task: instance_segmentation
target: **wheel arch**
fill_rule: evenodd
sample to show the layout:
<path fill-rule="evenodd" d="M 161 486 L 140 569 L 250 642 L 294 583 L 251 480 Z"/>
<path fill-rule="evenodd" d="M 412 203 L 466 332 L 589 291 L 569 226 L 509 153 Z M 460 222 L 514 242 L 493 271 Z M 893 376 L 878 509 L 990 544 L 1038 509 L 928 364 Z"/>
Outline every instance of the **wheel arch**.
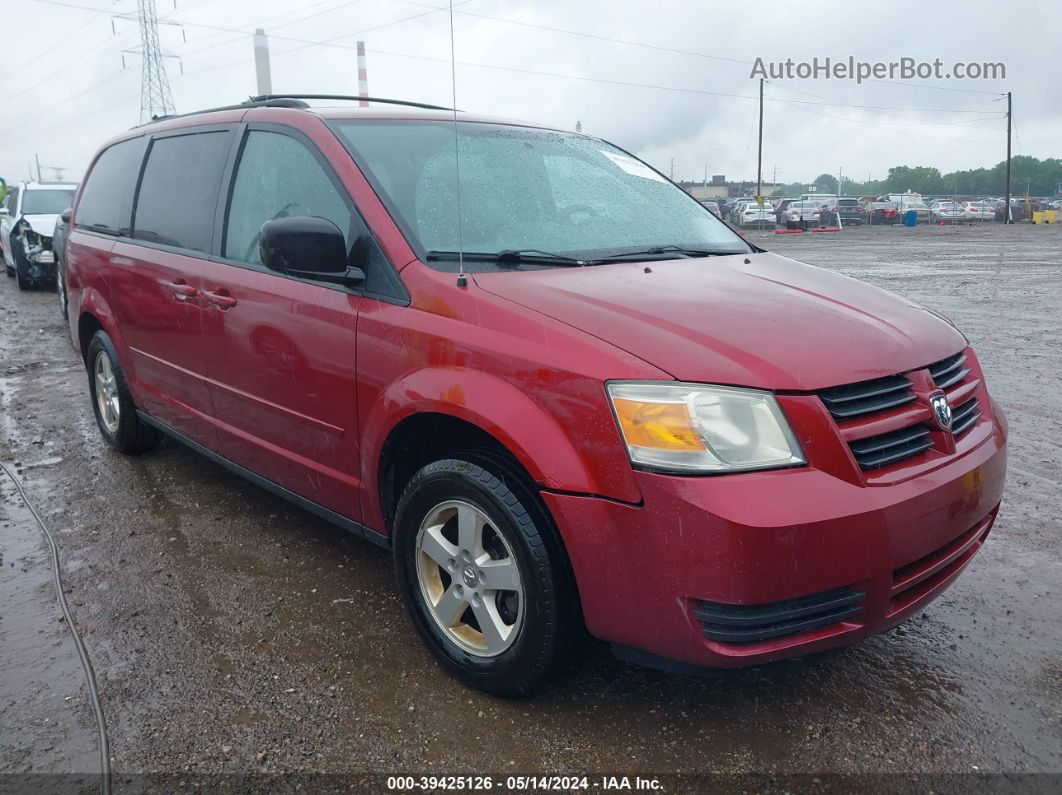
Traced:
<path fill-rule="evenodd" d="M 366 481 L 364 493 L 372 501 L 362 508 L 368 524 L 389 533 L 393 516 L 395 484 L 386 480 L 395 476 L 396 453 L 411 447 L 409 440 L 421 441 L 423 431 L 429 432 L 428 442 L 444 442 L 428 449 L 441 450 L 450 444 L 447 454 L 471 447 L 493 446 L 511 458 L 521 468 L 534 488 L 589 494 L 603 494 L 636 502 L 640 498 L 632 475 L 628 484 L 618 479 L 609 483 L 600 482 L 571 437 L 545 407 L 510 383 L 481 371 L 422 369 L 392 384 L 375 400 L 371 409 L 363 416 L 362 472 Z"/>

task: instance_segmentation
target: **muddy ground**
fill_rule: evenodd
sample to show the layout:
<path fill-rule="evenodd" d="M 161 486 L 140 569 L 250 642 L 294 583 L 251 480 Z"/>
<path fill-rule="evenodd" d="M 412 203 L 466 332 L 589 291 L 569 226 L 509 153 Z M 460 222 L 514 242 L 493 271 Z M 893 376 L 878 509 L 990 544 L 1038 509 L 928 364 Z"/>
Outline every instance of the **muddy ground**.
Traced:
<path fill-rule="evenodd" d="M 13 464 L 59 541 L 69 602 L 97 670 L 117 781 L 136 772 L 193 773 L 320 771 L 332 773 L 685 772 L 1062 772 L 1062 548 L 1059 543 L 1062 487 L 1062 227 L 984 227 L 848 230 L 841 234 L 750 235 L 767 248 L 882 285 L 948 314 L 968 335 L 1011 422 L 1011 463 L 1006 497 L 995 530 L 976 560 L 945 595 L 899 629 L 844 651 L 722 679 L 685 679 L 617 662 L 606 647 L 589 644 L 569 676 L 528 701 L 504 702 L 473 692 L 443 674 L 418 642 L 397 597 L 389 557 L 175 444 L 140 459 L 113 454 L 99 440 L 86 395 L 86 378 L 61 324 L 53 292 L 19 293 L 12 279 L 0 279 L 0 460 Z M 4 478 L 0 480 L 0 773 L 97 771 L 96 737 L 81 669 L 56 603 L 42 535 Z"/>

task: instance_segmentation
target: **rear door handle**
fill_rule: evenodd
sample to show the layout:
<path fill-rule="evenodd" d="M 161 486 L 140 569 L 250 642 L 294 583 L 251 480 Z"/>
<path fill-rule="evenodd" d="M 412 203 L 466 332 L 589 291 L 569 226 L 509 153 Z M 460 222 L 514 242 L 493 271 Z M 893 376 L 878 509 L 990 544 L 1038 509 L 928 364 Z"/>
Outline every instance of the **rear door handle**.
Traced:
<path fill-rule="evenodd" d="M 236 305 L 238 301 L 227 291 L 223 289 L 216 291 L 205 291 L 204 294 L 206 301 L 217 306 L 222 310 L 226 310 Z"/>
<path fill-rule="evenodd" d="M 198 294 L 198 290 L 193 286 L 189 284 L 182 279 L 172 282 L 164 282 L 163 284 L 173 293 L 176 300 L 181 301 L 187 301 L 193 298 Z"/>

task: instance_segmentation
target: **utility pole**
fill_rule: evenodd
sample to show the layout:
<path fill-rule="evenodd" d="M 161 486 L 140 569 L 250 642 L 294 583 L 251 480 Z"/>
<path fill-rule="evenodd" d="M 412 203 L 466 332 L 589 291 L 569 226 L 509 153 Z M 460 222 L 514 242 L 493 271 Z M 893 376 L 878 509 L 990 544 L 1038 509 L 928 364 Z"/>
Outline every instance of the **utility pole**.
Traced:
<path fill-rule="evenodd" d="M 358 40 L 356 44 L 358 72 L 359 107 L 369 107 L 368 94 L 367 72 L 365 42 L 362 40 Z"/>
<path fill-rule="evenodd" d="M 268 39 L 263 28 L 257 28 L 253 37 L 257 88 L 257 92 L 259 96 L 272 94 L 271 73 Z"/>
<path fill-rule="evenodd" d="M 1012 122 L 1012 96 L 1010 90 L 1007 93 L 1007 145 L 1006 168 L 1005 203 L 1005 223 L 1011 223 L 1011 208 L 1010 204 L 1011 196 L 1011 144 Z"/>
<path fill-rule="evenodd" d="M 759 84 L 759 122 L 758 145 L 757 180 L 757 191 L 756 193 L 758 205 L 763 207 L 762 192 L 762 152 L 763 130 L 763 113 L 764 91 L 764 79 L 760 77 Z"/>

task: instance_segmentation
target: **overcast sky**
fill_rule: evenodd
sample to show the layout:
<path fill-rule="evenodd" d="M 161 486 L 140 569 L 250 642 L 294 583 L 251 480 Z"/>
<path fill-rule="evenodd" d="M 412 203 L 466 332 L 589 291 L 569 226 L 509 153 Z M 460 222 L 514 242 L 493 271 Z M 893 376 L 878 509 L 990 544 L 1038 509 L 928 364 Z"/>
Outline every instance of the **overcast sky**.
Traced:
<path fill-rule="evenodd" d="M 1014 93 L 1015 154 L 1062 157 L 1062 11 L 1057 2 L 933 3 L 890 0 L 880 3 L 701 2 L 616 0 L 578 2 L 498 0 L 457 0 L 454 13 L 459 108 L 572 128 L 581 120 L 583 130 L 634 151 L 667 174 L 673 158 L 675 179 L 702 179 L 705 169 L 735 179 L 756 179 L 757 81 L 749 78 L 753 62 L 823 58 L 891 61 L 906 56 L 925 61 L 1004 62 L 1006 80 L 911 80 L 909 85 L 831 80 L 772 80 L 766 88 L 763 178 L 791 181 L 839 171 L 858 179 L 882 178 L 892 164 L 927 165 L 944 170 L 993 165 L 1005 155 L 1005 124 L 998 92 Z M 260 25 L 270 34 L 274 92 L 357 93 L 354 41 L 366 40 L 370 94 L 450 105 L 451 91 L 449 14 L 440 0 L 156 0 L 160 19 L 184 24 L 161 26 L 168 69 L 178 112 L 237 102 L 256 91 L 251 32 Z M 3 54 L 0 66 L 0 175 L 10 182 L 26 178 L 35 153 L 43 166 L 65 166 L 68 176 L 79 177 L 100 142 L 140 121 L 140 63 L 136 53 L 121 54 L 140 45 L 137 24 L 111 15 L 136 14 L 136 0 L 3 0 Z"/>

